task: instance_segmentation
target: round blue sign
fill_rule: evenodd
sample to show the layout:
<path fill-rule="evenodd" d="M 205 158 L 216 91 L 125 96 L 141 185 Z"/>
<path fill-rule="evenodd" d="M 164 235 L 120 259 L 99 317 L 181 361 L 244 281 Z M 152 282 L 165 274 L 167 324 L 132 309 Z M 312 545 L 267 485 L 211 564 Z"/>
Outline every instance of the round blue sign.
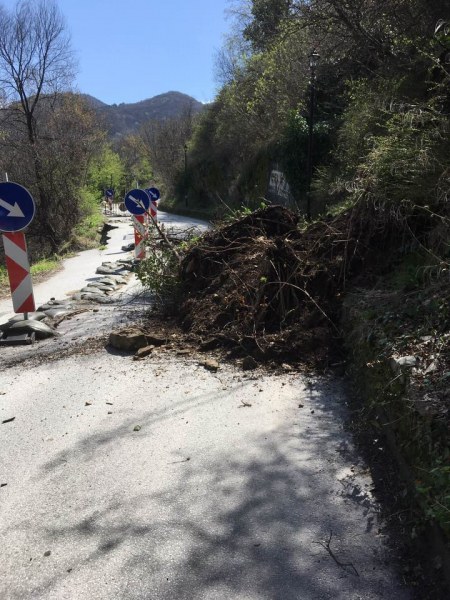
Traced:
<path fill-rule="evenodd" d="M 124 202 L 127 209 L 130 213 L 136 215 L 140 215 L 144 214 L 148 211 L 150 204 L 150 198 L 144 190 L 140 189 L 133 189 L 126 194 Z"/>
<path fill-rule="evenodd" d="M 153 187 L 145 190 L 149 196 L 152 201 L 156 201 L 159 200 L 161 195 L 159 189 L 155 187 Z"/>
<path fill-rule="evenodd" d="M 110 188 L 109 188 L 105 190 L 105 196 L 108 198 L 112 198 L 114 195 L 114 190 Z"/>
<path fill-rule="evenodd" d="M 30 224 L 34 217 L 35 213 L 35 203 L 31 195 L 28 190 L 19 184 L 11 182 L 2 182 L 0 185 L 0 231 L 7 232 L 15 232 L 23 230 Z"/>

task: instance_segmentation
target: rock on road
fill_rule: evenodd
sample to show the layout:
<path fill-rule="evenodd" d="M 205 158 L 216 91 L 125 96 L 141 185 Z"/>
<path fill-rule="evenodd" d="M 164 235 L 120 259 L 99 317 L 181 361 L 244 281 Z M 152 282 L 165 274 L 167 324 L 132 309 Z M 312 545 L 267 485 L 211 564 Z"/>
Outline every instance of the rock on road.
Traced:
<path fill-rule="evenodd" d="M 195 356 L 183 357 L 161 352 L 141 361 L 103 350 L 29 366 L 23 363 L 0 372 L 0 598 L 7 600 L 136 600 L 297 600 L 413 598 L 392 568 L 393 557 L 384 537 L 378 506 L 371 494 L 373 483 L 345 428 L 345 393 L 333 378 L 308 378 L 296 373 L 275 375 L 255 371 L 249 375 L 226 363 L 215 373 L 205 370 Z"/>

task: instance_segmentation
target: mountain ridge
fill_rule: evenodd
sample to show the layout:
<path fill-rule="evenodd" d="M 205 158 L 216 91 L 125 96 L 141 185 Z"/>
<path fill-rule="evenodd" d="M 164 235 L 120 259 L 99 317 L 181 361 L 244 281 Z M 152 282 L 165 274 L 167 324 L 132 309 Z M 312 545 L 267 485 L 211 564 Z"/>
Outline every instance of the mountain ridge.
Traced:
<path fill-rule="evenodd" d="M 97 98 L 88 94 L 80 94 L 94 109 L 105 124 L 111 137 L 116 138 L 137 131 L 142 124 L 149 120 L 162 120 L 179 116 L 188 110 L 196 113 L 201 112 L 205 105 L 188 95 L 177 91 L 170 91 L 133 103 L 124 103 L 108 105 Z"/>

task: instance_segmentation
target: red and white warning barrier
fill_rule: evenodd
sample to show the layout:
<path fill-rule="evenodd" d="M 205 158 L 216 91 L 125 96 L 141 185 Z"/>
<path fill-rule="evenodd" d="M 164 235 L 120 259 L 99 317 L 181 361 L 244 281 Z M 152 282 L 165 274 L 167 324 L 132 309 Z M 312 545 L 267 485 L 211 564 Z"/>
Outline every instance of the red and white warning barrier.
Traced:
<path fill-rule="evenodd" d="M 135 242 L 135 256 L 136 260 L 141 260 L 145 259 L 145 242 L 147 234 L 145 223 L 145 219 L 144 215 L 132 215 L 132 221 L 134 226 Z"/>
<path fill-rule="evenodd" d="M 35 306 L 29 262 L 27 252 L 27 247 L 24 233 L 13 232 L 11 233 L 3 233 L 2 237 L 6 258 L 6 263 L 9 279 L 14 311 L 16 313 L 23 313 L 35 311 Z"/>
<path fill-rule="evenodd" d="M 156 222 L 157 220 L 157 202 L 152 200 L 150 201 L 149 212 L 150 216 L 152 222 L 152 220 Z"/>

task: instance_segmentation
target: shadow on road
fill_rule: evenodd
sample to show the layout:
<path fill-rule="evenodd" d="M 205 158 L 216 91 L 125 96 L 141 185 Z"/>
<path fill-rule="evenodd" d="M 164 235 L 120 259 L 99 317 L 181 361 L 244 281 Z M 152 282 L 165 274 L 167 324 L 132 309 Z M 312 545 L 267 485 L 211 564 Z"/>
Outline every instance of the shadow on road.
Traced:
<path fill-rule="evenodd" d="M 238 444 L 241 450 L 208 448 L 208 452 L 185 460 L 169 455 L 167 461 L 167 484 L 161 483 L 154 492 L 136 493 L 126 499 L 120 485 L 110 492 L 108 501 L 101 506 L 85 506 L 85 514 L 67 527 L 48 523 L 41 535 L 50 540 L 70 544 L 75 538 L 82 541 L 69 573 L 61 573 L 60 578 L 67 579 L 88 568 L 99 573 L 110 560 L 114 561 L 118 581 L 127 582 L 116 597 L 122 600 L 141 598 L 157 600 L 291 600 L 405 598 L 405 592 L 393 584 L 383 570 L 383 552 L 378 557 L 371 546 L 373 538 L 367 525 L 374 521 L 376 509 L 366 498 L 347 496 L 336 477 L 336 461 L 343 451 L 348 459 L 353 456 L 351 446 L 342 443 L 341 410 L 327 396 L 327 388 L 314 393 L 316 417 L 300 436 L 291 423 Z M 46 463 L 40 477 L 57 479 L 61 463 L 77 457 L 78 463 L 97 469 L 106 452 L 130 434 L 131 418 L 119 426 L 89 436 Z M 145 435 L 152 436 L 152 425 L 180 417 L 191 407 L 211 402 L 210 395 L 204 394 L 181 400 L 168 415 L 166 410 L 149 411 L 140 422 Z M 341 567 L 318 542 L 328 539 L 331 530 L 335 541 L 334 551 L 341 561 L 353 563 L 357 572 Z M 51 578 L 33 591 L 32 597 L 39 597 L 59 584 L 58 578 Z M 150 483 L 155 476 L 150 459 L 141 477 Z"/>

